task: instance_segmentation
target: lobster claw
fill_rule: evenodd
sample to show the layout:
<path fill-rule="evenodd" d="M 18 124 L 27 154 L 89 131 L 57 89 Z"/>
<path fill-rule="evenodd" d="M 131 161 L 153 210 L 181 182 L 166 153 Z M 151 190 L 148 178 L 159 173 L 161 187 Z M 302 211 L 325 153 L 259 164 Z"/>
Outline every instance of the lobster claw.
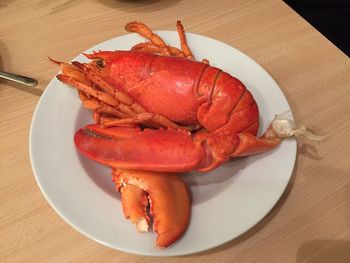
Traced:
<path fill-rule="evenodd" d="M 135 170 L 172 173 L 188 172 L 194 170 L 205 172 L 214 169 L 223 163 L 229 160 L 230 156 L 235 157 L 250 155 L 267 151 L 277 146 L 282 139 L 278 136 L 272 135 L 268 136 L 268 132 L 259 138 L 254 136 L 249 133 L 241 133 L 231 136 L 222 136 L 219 134 L 205 132 L 198 132 L 193 135 L 186 131 L 182 130 L 156 130 L 146 129 L 142 131 L 138 128 L 120 127 L 116 127 L 105 129 L 98 125 L 94 124 L 85 127 L 76 132 L 74 139 L 76 145 L 80 152 L 91 159 L 114 168 L 121 168 Z"/>
<path fill-rule="evenodd" d="M 148 224 L 150 220 L 147 214 L 147 205 L 148 207 L 147 197 L 148 197 L 150 209 L 150 214 L 153 218 L 153 229 L 157 234 L 156 247 L 167 247 L 173 243 L 181 237 L 187 228 L 190 216 L 190 198 L 188 190 L 185 184 L 179 175 L 175 174 L 168 174 L 151 172 L 113 169 L 113 180 L 116 184 L 116 188 L 121 192 L 123 211 L 126 218 L 130 218 L 133 223 L 136 224 L 138 230 L 144 232 L 148 230 Z"/>
<path fill-rule="evenodd" d="M 142 131 L 138 128 L 116 127 L 106 129 L 102 128 L 98 125 L 89 125 L 84 128 L 79 130 L 75 135 L 74 140 L 77 147 L 81 152 L 89 158 L 111 167 L 138 170 L 162 172 L 185 172 L 190 171 L 202 166 L 205 159 L 205 153 L 200 144 L 194 144 L 190 133 L 182 130 L 156 130 L 146 129 Z"/>

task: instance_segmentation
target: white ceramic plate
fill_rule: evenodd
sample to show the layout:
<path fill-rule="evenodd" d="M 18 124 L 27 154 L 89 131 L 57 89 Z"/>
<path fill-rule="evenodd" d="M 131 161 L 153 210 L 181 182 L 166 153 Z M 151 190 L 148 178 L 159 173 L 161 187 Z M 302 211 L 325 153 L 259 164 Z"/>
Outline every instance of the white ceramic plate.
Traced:
<path fill-rule="evenodd" d="M 82 107 L 76 91 L 59 82 L 54 78 L 47 87 L 37 106 L 33 117 L 30 134 L 30 156 L 35 177 L 42 192 L 52 207 L 65 221 L 87 237 L 105 245 L 122 251 L 145 255 L 183 255 L 203 251 L 225 243 L 237 237 L 258 223 L 274 206 L 284 191 L 292 174 L 296 155 L 296 140 L 286 140 L 275 150 L 259 155 L 234 160 L 218 169 L 206 174 L 192 173 L 185 176 L 186 182 L 190 185 L 193 198 L 191 221 L 186 234 L 177 242 L 169 248 L 160 250 L 154 247 L 155 236 L 153 232 L 143 234 L 137 233 L 134 225 L 123 217 L 119 195 L 111 182 L 110 169 L 85 158 L 78 153 L 73 142 L 73 136 L 76 130 L 92 122 L 91 113 Z M 259 132 L 266 129 L 276 113 L 281 113 L 291 109 L 287 101 L 277 84 L 266 71 L 250 58 L 236 49 L 216 40 L 196 34 L 187 34 L 188 42 L 198 60 L 205 58 L 209 59 L 211 65 L 216 66 L 239 78 L 253 94 L 259 106 L 262 124 Z M 94 50 L 128 50 L 131 46 L 145 40 L 134 34 L 129 34 L 101 43 L 86 51 L 88 53 Z M 178 47 L 178 37 L 175 31 L 160 31 L 159 34 L 170 44 Z M 75 60 L 86 61 L 80 54 Z"/>

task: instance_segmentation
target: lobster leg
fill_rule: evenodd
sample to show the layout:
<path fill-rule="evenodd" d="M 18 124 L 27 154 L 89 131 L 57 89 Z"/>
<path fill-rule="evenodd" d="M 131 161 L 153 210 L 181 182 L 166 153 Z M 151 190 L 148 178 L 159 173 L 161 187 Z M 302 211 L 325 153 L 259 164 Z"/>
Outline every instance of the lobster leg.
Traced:
<path fill-rule="evenodd" d="M 86 108 L 94 111 L 93 116 L 94 121 L 95 119 L 95 123 L 100 124 L 109 121 L 122 118 L 127 118 L 128 116 L 120 111 L 94 98 L 93 98 L 87 94 L 80 90 L 78 90 L 79 97 L 82 102 L 84 107 Z"/>
<path fill-rule="evenodd" d="M 99 118 L 99 121 L 96 121 L 96 123 L 101 125 L 101 126 L 105 128 L 104 124 L 110 122 L 114 121 L 118 121 L 122 119 L 108 114 L 101 114 Z M 120 127 L 138 128 L 137 124 L 133 123 L 124 123 L 117 125 Z"/>
<path fill-rule="evenodd" d="M 67 75 L 87 85 L 91 85 L 91 81 L 89 81 L 89 79 L 84 76 L 84 74 L 83 70 L 75 65 L 68 63 L 67 63 L 52 59 L 51 57 L 48 57 L 49 60 L 54 63 L 61 66 L 61 70 L 63 75 Z"/>
<path fill-rule="evenodd" d="M 175 47 L 170 46 L 165 43 L 163 39 L 162 39 L 157 35 L 149 28 L 145 24 L 138 22 L 134 22 L 128 23 L 125 27 L 126 30 L 130 32 L 134 32 L 138 33 L 142 36 L 149 40 L 151 42 L 142 43 L 138 44 L 131 48 L 131 50 L 145 51 L 155 53 L 159 53 L 162 55 L 168 56 L 171 55 L 181 57 L 185 57 L 193 60 L 194 58 L 190 49 L 187 44 L 185 33 L 183 26 L 181 21 L 177 21 L 177 29 L 180 40 L 182 51 Z"/>
<path fill-rule="evenodd" d="M 147 39 L 157 46 L 160 47 L 162 56 L 163 55 L 170 56 L 171 54 L 169 48 L 166 44 L 162 38 L 160 38 L 157 34 L 153 33 L 151 29 L 146 26 L 146 25 L 140 22 L 134 21 L 136 22 L 131 22 L 125 25 L 125 30 L 129 32 L 135 32 L 139 34 Z"/>
<path fill-rule="evenodd" d="M 146 43 L 141 43 L 137 44 L 130 49 L 130 50 L 135 51 L 141 51 L 155 53 L 160 54 L 161 52 L 161 48 L 153 43 L 151 42 L 144 42 Z M 168 46 L 169 48 L 170 53 L 172 56 L 183 57 L 185 56 L 183 52 L 177 48 L 176 47 Z"/>
<path fill-rule="evenodd" d="M 178 125 L 164 117 L 158 114 L 150 113 L 146 112 L 148 113 L 143 113 L 135 115 L 134 117 L 117 120 L 103 123 L 103 126 L 107 128 L 109 127 L 118 126 L 125 124 L 135 124 L 133 123 L 141 124 L 146 123 L 150 121 L 157 123 L 164 127 L 175 129 L 178 129 L 179 127 Z"/>
<path fill-rule="evenodd" d="M 154 53 L 158 53 L 169 56 L 170 55 L 181 57 L 185 57 L 193 60 L 194 58 L 190 49 L 187 44 L 185 33 L 183 26 L 181 21 L 177 21 L 177 29 L 180 40 L 181 46 L 182 51 L 175 47 L 169 46 L 157 35 L 149 28 L 145 24 L 138 22 L 134 22 L 128 23 L 125 27 L 126 30 L 130 32 L 134 32 L 138 33 L 150 41 L 145 43 L 140 43 L 136 45 L 131 48 L 132 51 L 144 51 Z"/>
<path fill-rule="evenodd" d="M 101 91 L 95 89 L 91 86 L 85 84 L 70 76 L 61 74 L 57 74 L 57 79 L 69 85 L 73 86 L 87 94 L 94 97 L 103 102 L 114 107 L 119 105 L 119 101 L 114 98 L 108 94 L 105 93 Z"/>
<path fill-rule="evenodd" d="M 117 107 L 119 111 L 121 111 L 127 116 L 133 116 L 139 113 L 146 112 L 146 110 L 140 105 L 134 102 L 130 96 L 125 93 L 115 89 L 98 76 L 97 72 L 93 70 L 92 66 L 84 64 L 77 62 L 73 62 L 73 64 L 65 63 L 61 63 L 62 74 L 57 75 L 58 79 L 67 84 L 76 87 L 79 91 L 79 96 L 82 101 L 86 101 L 86 97 L 90 98 L 91 96 L 96 98 L 100 101 L 104 103 L 113 107 Z M 94 84 L 101 88 L 104 91 L 101 91 L 93 87 L 93 83 Z M 97 104 L 95 99 L 94 102 L 88 102 L 88 105 Z M 117 116 L 121 114 L 115 115 Z"/>
<path fill-rule="evenodd" d="M 193 60 L 194 58 L 190 49 L 187 44 L 184 28 L 181 22 L 181 21 L 178 20 L 177 23 L 177 28 L 178 34 L 180 39 L 181 47 L 186 58 L 191 59 Z"/>
<path fill-rule="evenodd" d="M 82 100 L 83 104 L 84 107 L 88 109 L 93 110 L 99 113 L 103 113 L 118 117 L 119 118 L 128 118 L 129 116 L 121 111 L 111 106 L 96 99 L 92 98 L 93 99 Z"/>
<path fill-rule="evenodd" d="M 137 103 L 127 94 L 126 93 L 115 88 L 107 82 L 101 77 L 100 78 L 100 73 L 94 64 L 83 64 L 75 61 L 73 64 L 78 66 L 83 69 L 84 73 L 89 80 L 90 80 L 102 90 L 113 97 L 117 100 L 123 104 L 131 107 L 135 112 L 139 113 L 146 112 L 146 111 L 142 106 Z"/>

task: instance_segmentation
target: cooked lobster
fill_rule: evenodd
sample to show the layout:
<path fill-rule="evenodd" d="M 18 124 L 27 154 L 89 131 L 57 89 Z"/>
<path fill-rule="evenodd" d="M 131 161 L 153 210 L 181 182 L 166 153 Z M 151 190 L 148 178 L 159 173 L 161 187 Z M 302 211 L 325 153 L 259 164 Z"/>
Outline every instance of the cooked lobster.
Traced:
<path fill-rule="evenodd" d="M 167 56 L 161 56 L 150 53 L 134 51 L 104 51 L 85 55 L 96 62 L 92 65 L 78 65 L 95 85 L 99 86 L 102 90 L 106 87 L 105 94 L 98 94 L 103 91 L 89 90 L 89 86 L 67 75 L 57 75 L 60 80 L 75 87 L 100 100 L 101 107 L 108 105 L 114 107 L 122 103 L 115 95 L 114 87 L 118 87 L 117 93 L 122 92 L 129 95 L 130 101 L 124 105 L 132 112 L 123 123 L 141 122 L 145 124 L 154 123 L 167 128 L 159 130 L 134 128 L 133 132 L 126 131 L 122 128 L 113 136 L 105 129 L 100 129 L 97 125 L 84 128 L 78 131 L 75 136 L 75 143 L 79 150 L 87 156 L 92 159 L 112 167 L 122 167 L 128 169 L 162 172 L 185 172 L 193 170 L 206 171 L 216 168 L 231 157 L 243 156 L 268 150 L 276 146 L 281 141 L 280 137 L 270 132 L 259 138 L 255 137 L 259 126 L 259 115 L 257 105 L 251 94 L 241 82 L 227 73 L 203 63 L 183 58 Z M 104 122 L 104 126 L 118 125 L 121 120 Z M 201 127 L 201 129 L 190 132 L 193 127 Z M 137 108 L 143 108 L 139 113 Z"/>
<path fill-rule="evenodd" d="M 207 60 L 200 62 L 193 60 L 193 56 L 187 45 L 184 31 L 180 22 L 177 24 L 182 50 L 169 46 L 146 26 L 138 21 L 126 25 L 128 31 L 136 32 L 147 38 L 149 42 L 139 44 L 133 47 L 131 51 L 100 51 L 85 55 L 92 62 L 88 63 L 58 63 L 62 65 L 62 73 L 56 76 L 59 80 L 77 88 L 84 107 L 94 111 L 95 124 L 89 125 L 77 131 L 74 137 L 74 142 L 79 151 L 89 158 L 114 168 L 113 176 L 117 189 L 121 191 L 124 215 L 134 222 L 140 231 L 147 230 L 149 219 L 146 213 L 149 199 L 158 237 L 157 246 L 167 247 L 182 235 L 188 225 L 190 200 L 188 192 L 179 175 L 170 174 L 194 170 L 209 171 L 219 166 L 231 158 L 265 152 L 277 146 L 283 137 L 291 136 L 296 132 L 283 126 L 280 130 L 281 119 L 274 121 L 262 136 L 256 137 L 259 126 L 259 113 L 257 104 L 249 91 L 241 81 L 220 69 L 210 66 Z"/>

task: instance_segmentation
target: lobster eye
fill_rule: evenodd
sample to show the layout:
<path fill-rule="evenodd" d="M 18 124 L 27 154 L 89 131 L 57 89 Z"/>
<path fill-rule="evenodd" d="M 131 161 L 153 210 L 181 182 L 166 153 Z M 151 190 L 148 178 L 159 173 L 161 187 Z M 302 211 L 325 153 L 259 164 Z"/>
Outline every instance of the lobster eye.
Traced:
<path fill-rule="evenodd" d="M 99 67 L 104 68 L 105 66 L 105 61 L 102 59 L 97 59 L 96 61 L 96 65 Z"/>

